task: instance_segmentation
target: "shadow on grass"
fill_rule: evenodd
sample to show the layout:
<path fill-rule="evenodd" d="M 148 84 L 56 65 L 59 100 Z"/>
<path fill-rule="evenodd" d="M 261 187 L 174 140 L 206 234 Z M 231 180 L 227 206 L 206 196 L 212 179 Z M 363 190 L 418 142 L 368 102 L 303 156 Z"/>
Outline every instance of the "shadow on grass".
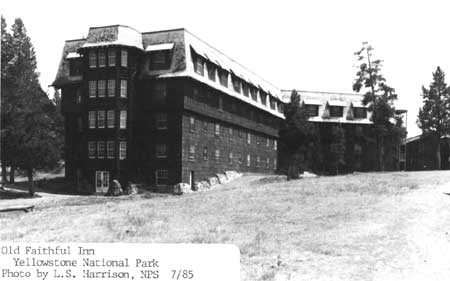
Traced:
<path fill-rule="evenodd" d="M 10 190 L 0 190 L 0 200 L 3 199 L 14 199 L 33 198 L 38 198 L 42 197 L 36 194 L 35 194 L 32 196 L 31 197 L 27 190 L 25 193 L 24 191 Z"/>
<path fill-rule="evenodd" d="M 71 195 L 79 195 L 80 193 L 76 191 L 76 187 L 72 183 L 65 181 L 64 177 L 56 177 L 50 179 L 38 180 L 34 182 L 34 188 L 35 192 L 40 192 L 56 194 Z M 4 186 L 9 192 L 14 193 L 26 193 L 28 196 L 28 191 L 30 183 L 27 181 L 22 181 L 12 184 L 4 184 Z M 0 194 L 0 199 L 14 199 L 12 198 L 5 198 Z M 29 196 L 27 197 L 16 197 L 19 198 L 30 198 Z"/>

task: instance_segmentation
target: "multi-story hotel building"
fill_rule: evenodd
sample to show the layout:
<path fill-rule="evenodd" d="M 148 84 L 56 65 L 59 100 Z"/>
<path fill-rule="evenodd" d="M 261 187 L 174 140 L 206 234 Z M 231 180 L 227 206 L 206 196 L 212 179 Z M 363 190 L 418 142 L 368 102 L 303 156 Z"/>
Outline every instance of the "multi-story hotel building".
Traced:
<path fill-rule="evenodd" d="M 280 90 L 200 39 L 185 29 L 179 29 L 141 33 L 127 26 L 116 25 L 90 28 L 86 38 L 66 41 L 56 77 L 53 86 L 62 91 L 62 109 L 65 119 L 65 147 L 66 179 L 76 182 L 86 182 L 92 185 L 92 192 L 104 192 L 114 178 L 125 184 L 129 181 L 145 181 L 153 185 L 163 187 L 183 182 L 192 184 L 220 172 L 232 170 L 259 172 L 273 172 L 277 167 L 277 145 L 279 124 L 284 117 Z"/>

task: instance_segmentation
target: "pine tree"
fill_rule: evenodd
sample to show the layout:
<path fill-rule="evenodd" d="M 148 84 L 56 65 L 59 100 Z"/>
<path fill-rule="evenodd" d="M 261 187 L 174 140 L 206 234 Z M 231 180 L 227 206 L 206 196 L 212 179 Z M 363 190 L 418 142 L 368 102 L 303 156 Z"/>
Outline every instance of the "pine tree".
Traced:
<path fill-rule="evenodd" d="M 286 105 L 284 113 L 285 115 L 285 120 L 279 133 L 281 142 L 286 149 L 286 155 L 288 155 L 288 170 L 287 172 L 288 180 L 292 178 L 297 178 L 299 174 L 308 164 L 308 151 L 310 151 L 312 145 L 317 135 L 317 130 L 313 123 L 309 122 L 309 112 L 300 103 L 300 97 L 294 89 L 291 94 L 291 101 Z"/>
<path fill-rule="evenodd" d="M 445 82 L 445 74 L 438 65 L 436 70 L 433 74 L 433 80 L 428 89 L 424 86 L 422 86 L 423 107 L 419 109 L 417 124 L 422 130 L 424 134 L 430 134 L 435 138 L 437 143 L 436 152 L 436 158 L 437 168 L 441 170 L 441 146 L 440 141 L 441 137 L 450 134 L 450 90 Z"/>
<path fill-rule="evenodd" d="M 330 145 L 330 150 L 331 156 L 330 154 L 331 165 L 337 174 L 339 174 L 340 168 L 344 166 L 346 164 L 345 159 L 345 151 L 346 147 L 345 132 L 341 124 L 337 124 L 339 125 L 333 125 L 331 134 L 332 136 L 332 141 Z"/>
<path fill-rule="evenodd" d="M 394 88 L 387 85 L 386 80 L 381 73 L 382 60 L 372 60 L 372 55 L 373 47 L 366 42 L 364 42 L 362 47 L 359 51 L 355 52 L 357 59 L 360 63 L 356 79 L 353 85 L 353 90 L 359 92 L 363 89 L 365 89 L 363 104 L 368 106 L 368 110 L 373 113 L 371 119 L 373 123 L 374 134 L 376 138 L 377 150 L 377 164 L 380 171 L 385 171 L 385 146 L 394 144 L 390 142 L 386 144 L 386 140 L 391 140 L 395 124 L 390 121 L 395 119 L 395 108 L 393 103 L 397 98 Z"/>
<path fill-rule="evenodd" d="M 55 107 L 40 87 L 38 79 L 39 75 L 36 69 L 36 56 L 30 38 L 27 36 L 25 26 L 19 17 L 12 26 L 12 33 L 10 37 L 10 44 L 11 56 L 5 59 L 7 63 L 2 76 L 7 83 L 7 91 L 2 99 L 2 157 L 11 167 L 10 182 L 14 182 L 14 171 L 18 168 L 26 170 L 30 181 L 30 193 L 33 193 L 33 173 L 36 168 L 47 168 L 56 164 L 59 159 L 59 148 L 56 136 L 56 124 L 50 112 Z"/>

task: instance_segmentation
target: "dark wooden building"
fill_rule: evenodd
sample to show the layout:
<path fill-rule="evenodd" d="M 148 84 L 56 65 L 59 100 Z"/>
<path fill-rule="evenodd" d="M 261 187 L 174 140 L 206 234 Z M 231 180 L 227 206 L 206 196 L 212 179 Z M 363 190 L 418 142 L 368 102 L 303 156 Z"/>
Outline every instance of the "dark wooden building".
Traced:
<path fill-rule="evenodd" d="M 402 156 L 406 161 L 405 170 L 434 170 L 438 169 L 437 155 L 438 147 L 438 141 L 440 141 L 441 151 L 440 150 L 441 165 L 441 169 L 450 169 L 450 137 L 445 137 L 439 139 L 431 134 L 423 134 L 405 139 L 402 145 L 401 150 Z"/>
<path fill-rule="evenodd" d="M 117 179 L 123 184 L 132 181 L 143 181 L 162 188 L 182 182 L 192 184 L 220 172 L 232 170 L 270 173 L 277 169 L 277 145 L 279 124 L 283 118 L 283 106 L 278 89 L 184 29 L 180 29 L 141 33 L 132 28 L 121 25 L 90 28 L 86 38 L 66 41 L 55 81 L 52 86 L 62 91 L 62 109 L 65 119 L 65 148 L 66 178 L 72 182 L 92 184 L 91 192 L 105 192 L 112 180 Z"/>

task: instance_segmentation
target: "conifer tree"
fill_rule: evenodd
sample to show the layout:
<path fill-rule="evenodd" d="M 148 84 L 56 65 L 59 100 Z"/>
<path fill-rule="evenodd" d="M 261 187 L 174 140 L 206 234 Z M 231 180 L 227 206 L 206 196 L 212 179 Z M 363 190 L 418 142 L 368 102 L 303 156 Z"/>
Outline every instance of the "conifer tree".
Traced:
<path fill-rule="evenodd" d="M 357 59 L 360 64 L 356 75 L 356 79 L 353 84 L 353 90 L 357 92 L 365 89 L 363 104 L 368 106 L 368 110 L 372 113 L 371 121 L 373 122 L 373 134 L 375 135 L 377 147 L 377 162 L 378 170 L 385 171 L 385 145 L 393 145 L 391 135 L 400 128 L 394 128 L 397 123 L 392 123 L 392 120 L 395 119 L 395 108 L 393 103 L 397 98 L 394 88 L 387 85 L 386 80 L 381 73 L 382 60 L 372 60 L 372 55 L 373 47 L 366 42 L 364 42 L 362 47 L 359 51 L 355 52 Z M 386 144 L 386 140 L 390 142 Z"/>
<path fill-rule="evenodd" d="M 424 86 L 422 86 L 422 92 L 423 104 L 419 111 L 417 123 L 422 130 L 424 134 L 430 134 L 435 138 L 437 143 L 436 150 L 436 167 L 441 170 L 441 149 L 440 138 L 450 133 L 450 90 L 445 82 L 445 74 L 438 65 L 436 70 L 433 74 L 433 80 L 428 89 Z"/>
<path fill-rule="evenodd" d="M 339 174 L 340 168 L 344 166 L 346 164 L 345 161 L 345 153 L 346 145 L 345 134 L 344 129 L 343 129 L 341 124 L 337 124 L 339 125 L 333 125 L 332 128 L 331 137 L 332 135 L 332 141 L 330 145 L 330 150 L 331 156 L 330 154 L 331 165 L 337 174 Z"/>
<path fill-rule="evenodd" d="M 5 57 L 6 66 L 2 71 L 2 94 L 3 92 L 3 81 L 6 81 L 7 90 L 1 100 L 2 116 L 2 159 L 11 166 L 10 182 L 14 182 L 14 171 L 18 168 L 25 170 L 30 181 L 30 193 L 33 193 L 33 174 L 36 168 L 48 168 L 56 164 L 59 159 L 59 148 L 56 142 L 56 124 L 50 113 L 53 104 L 42 90 L 39 84 L 35 52 L 22 20 L 18 17 L 12 26 L 12 31 L 9 39 L 11 54 L 8 58 Z M 2 47 L 2 61 L 3 59 L 3 45 Z"/>
<path fill-rule="evenodd" d="M 307 166 L 308 153 L 311 148 L 311 145 L 316 138 L 317 132 L 315 125 L 308 121 L 309 117 L 309 113 L 304 106 L 301 106 L 300 101 L 300 97 L 294 89 L 291 94 L 291 98 L 290 103 L 287 104 L 284 112 L 285 116 L 285 120 L 279 133 L 281 142 L 286 149 L 286 155 L 288 155 L 288 180 L 292 178 L 297 178 L 299 173 Z"/>

